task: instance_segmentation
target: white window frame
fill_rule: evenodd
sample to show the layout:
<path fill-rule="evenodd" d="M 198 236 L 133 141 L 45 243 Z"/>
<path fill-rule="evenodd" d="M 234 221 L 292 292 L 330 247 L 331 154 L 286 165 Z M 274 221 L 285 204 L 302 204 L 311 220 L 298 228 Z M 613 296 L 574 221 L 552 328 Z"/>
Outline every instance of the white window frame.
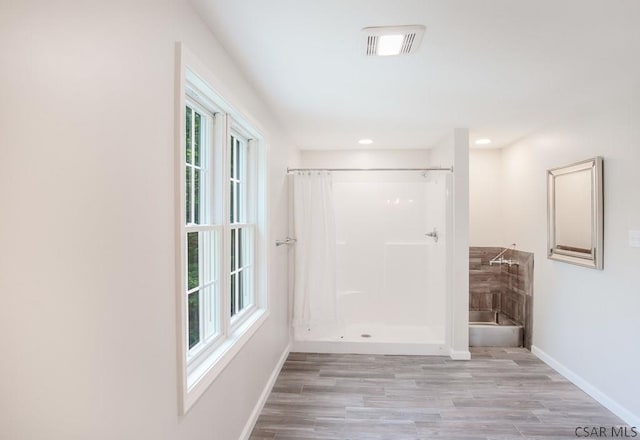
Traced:
<path fill-rule="evenodd" d="M 199 311 L 200 341 L 190 349 L 188 342 L 189 335 L 187 329 L 187 372 L 193 371 L 220 346 L 224 338 L 221 320 L 219 316 L 222 312 L 221 292 L 223 292 L 223 273 L 220 266 L 223 256 L 221 249 L 223 241 L 224 225 L 222 218 L 222 204 L 213 200 L 214 188 L 222 186 L 222 179 L 215 177 L 221 169 L 222 154 L 213 149 L 215 132 L 221 128 L 215 119 L 220 119 L 220 109 L 205 106 L 199 103 L 196 98 L 192 98 L 193 92 L 187 89 L 185 99 L 185 107 L 190 107 L 201 115 L 207 123 L 201 128 L 203 136 L 200 154 L 201 188 L 201 199 L 211 208 L 202 211 L 199 225 L 193 222 L 184 226 L 185 232 L 183 237 L 185 248 L 185 257 L 188 258 L 188 250 L 186 244 L 186 235 L 190 233 L 198 233 L 202 239 L 209 232 L 212 243 L 205 240 L 199 240 L 199 285 L 189 290 L 186 273 L 184 286 L 187 304 L 189 294 L 200 289 Z M 195 188 L 195 171 L 197 167 L 185 164 L 183 154 L 183 168 L 192 167 L 192 179 L 191 190 L 193 195 Z M 212 246 L 213 261 L 209 261 L 206 257 L 207 251 Z M 191 220 L 195 220 L 195 203 L 192 202 Z M 210 281 L 206 281 L 205 273 L 214 271 Z M 218 262 L 215 267 L 207 267 L 214 262 Z M 188 306 L 186 312 L 188 325 Z M 193 143 L 196 135 L 192 134 Z M 183 180 L 186 181 L 186 176 L 182 175 Z"/>
<path fill-rule="evenodd" d="M 238 183 L 241 189 L 240 194 L 234 193 L 236 197 L 242 200 L 244 206 L 235 205 L 236 214 L 235 221 L 229 224 L 230 235 L 234 229 L 240 234 L 244 231 L 248 232 L 249 239 L 251 246 L 244 250 L 247 263 L 231 271 L 231 277 L 235 274 L 246 275 L 244 283 L 249 292 L 255 292 L 254 285 L 255 256 L 253 251 L 256 247 L 255 241 L 257 225 L 254 220 L 256 214 L 252 208 L 256 207 L 257 182 L 251 179 L 256 173 L 256 169 L 246 169 L 256 163 L 255 156 L 255 142 L 238 127 L 235 123 L 231 120 L 229 135 L 229 140 L 240 141 L 244 151 L 245 159 L 239 165 L 237 156 L 235 162 L 236 170 L 240 166 L 239 171 L 234 179 L 230 170 L 228 181 L 230 185 L 234 182 Z M 245 319 L 252 314 L 256 306 L 256 299 L 254 294 L 249 298 L 243 298 L 243 302 L 249 299 L 249 304 L 233 313 L 231 317 L 231 329 L 239 327 Z M 235 295 L 235 303 L 237 306 L 239 299 L 239 289 L 236 283 L 236 292 L 229 292 Z M 236 234 L 236 259 L 239 255 L 238 239 Z M 227 211 L 231 214 L 231 205 Z M 229 150 L 235 146 L 229 145 Z M 229 240 L 231 244 L 234 242 Z M 243 244 L 247 244 L 246 240 Z"/>
<path fill-rule="evenodd" d="M 266 218 L 266 145 L 258 124 L 225 100 L 210 84 L 218 84 L 216 78 L 179 42 L 177 48 L 176 117 L 176 226 L 177 330 L 177 350 L 180 391 L 179 413 L 185 414 L 241 349 L 268 317 L 267 270 L 266 247 L 267 239 Z M 186 232 L 208 231 L 216 235 L 218 270 L 216 279 L 218 284 L 217 309 L 219 314 L 214 331 L 205 332 L 201 341 L 189 350 L 186 259 L 187 255 Z M 211 123 L 207 125 L 206 138 L 213 146 L 212 152 L 201 159 L 206 159 L 210 172 L 205 186 L 215 214 L 202 225 L 186 225 L 185 121 L 187 104 L 210 116 Z M 247 228 L 251 243 L 247 267 L 250 280 L 251 303 L 232 317 L 230 291 L 231 266 L 230 243 L 231 231 L 235 228 Z M 255 167 L 244 174 L 248 188 L 246 200 L 249 207 L 243 223 L 230 224 L 230 166 L 228 152 L 232 133 L 247 143 L 247 163 Z"/>

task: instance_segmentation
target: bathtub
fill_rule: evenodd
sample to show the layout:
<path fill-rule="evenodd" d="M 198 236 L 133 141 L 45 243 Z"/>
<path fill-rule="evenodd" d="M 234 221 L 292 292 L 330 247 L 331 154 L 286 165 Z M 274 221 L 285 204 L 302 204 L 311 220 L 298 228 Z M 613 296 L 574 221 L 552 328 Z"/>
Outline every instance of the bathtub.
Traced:
<path fill-rule="evenodd" d="M 469 346 L 476 346 L 513 347 L 519 347 L 523 346 L 523 326 L 515 322 L 503 313 L 492 311 L 469 311 Z"/>

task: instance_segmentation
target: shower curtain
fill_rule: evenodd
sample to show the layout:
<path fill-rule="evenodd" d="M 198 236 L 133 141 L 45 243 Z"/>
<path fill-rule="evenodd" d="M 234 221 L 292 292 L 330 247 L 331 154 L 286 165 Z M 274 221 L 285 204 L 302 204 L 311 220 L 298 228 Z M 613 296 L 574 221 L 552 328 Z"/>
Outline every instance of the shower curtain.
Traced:
<path fill-rule="evenodd" d="M 306 330 L 325 325 L 330 326 L 336 322 L 336 272 L 335 268 L 336 246 L 335 225 L 331 173 L 324 171 L 313 171 L 311 172 L 298 172 L 292 176 L 293 182 L 293 219 L 294 233 L 297 240 L 294 261 L 294 273 L 293 326 L 300 330 Z"/>

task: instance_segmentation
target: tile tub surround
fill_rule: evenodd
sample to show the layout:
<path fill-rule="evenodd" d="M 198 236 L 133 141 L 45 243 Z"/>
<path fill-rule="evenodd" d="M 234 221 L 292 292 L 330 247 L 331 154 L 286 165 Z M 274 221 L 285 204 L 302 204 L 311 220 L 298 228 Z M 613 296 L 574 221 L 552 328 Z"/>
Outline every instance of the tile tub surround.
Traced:
<path fill-rule="evenodd" d="M 500 296 L 502 285 L 501 266 L 497 265 L 491 266 L 489 264 L 490 259 L 496 256 L 503 249 L 498 247 L 470 247 L 469 254 L 469 273 L 470 311 L 499 311 L 500 307 Z"/>
<path fill-rule="evenodd" d="M 489 261 L 501 252 L 505 248 L 497 247 L 470 247 L 469 258 L 470 311 L 484 311 L 489 310 L 501 312 L 520 324 L 524 326 L 524 347 L 531 349 L 533 285 L 533 272 L 534 262 L 532 253 L 511 249 L 503 257 L 519 261 L 519 266 L 497 265 L 490 266 Z"/>
<path fill-rule="evenodd" d="M 478 440 L 499 439 L 575 439 L 575 428 L 582 426 L 625 426 L 623 422 L 524 348 L 493 348 L 471 347 L 471 361 L 454 361 L 447 357 L 291 353 L 280 374 L 250 436 L 250 440 L 392 440 L 425 440 L 434 438 Z"/>
<path fill-rule="evenodd" d="M 508 252 L 509 258 L 515 259 L 519 262 L 519 266 L 513 266 L 503 265 L 501 273 L 501 282 L 502 288 L 500 306 L 500 310 L 515 321 L 524 325 L 524 346 L 530 350 L 532 342 L 532 325 L 533 277 L 534 259 L 532 253 L 525 252 L 516 250 Z"/>

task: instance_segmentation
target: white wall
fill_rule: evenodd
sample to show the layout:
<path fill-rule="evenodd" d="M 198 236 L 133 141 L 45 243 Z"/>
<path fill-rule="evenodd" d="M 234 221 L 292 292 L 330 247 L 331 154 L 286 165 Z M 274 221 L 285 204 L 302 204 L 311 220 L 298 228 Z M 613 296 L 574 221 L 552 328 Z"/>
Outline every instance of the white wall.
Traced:
<path fill-rule="evenodd" d="M 200 19 L 183 0 L 110 2 L 2 2 L 0 9 L 0 51 L 3 55 L 0 86 L 0 438 L 15 440 L 158 439 L 237 440 L 288 341 L 286 306 L 286 249 L 271 247 L 269 256 L 271 316 L 185 417 L 178 417 L 174 274 L 174 113 L 175 41 L 182 40 L 220 78 L 221 94 L 262 123 L 270 146 L 269 167 L 269 204 L 271 241 L 286 235 L 286 196 L 284 170 L 296 157 L 271 115 Z"/>
<path fill-rule="evenodd" d="M 447 318 L 450 323 L 446 337 L 452 359 L 470 359 L 468 340 L 469 275 L 469 130 L 458 128 L 435 145 L 430 152 L 431 166 L 454 167 L 454 172 L 448 175 L 446 198 L 447 225 L 445 238 L 447 245 L 447 304 L 448 314 Z"/>
<path fill-rule="evenodd" d="M 469 154 L 469 236 L 470 246 L 506 246 L 505 240 L 503 236 L 502 213 L 503 206 L 501 197 L 502 185 L 502 176 L 501 149 L 470 149 Z"/>
<path fill-rule="evenodd" d="M 638 375 L 640 364 L 640 349 L 637 342 L 640 331 L 640 284 L 636 276 L 640 267 L 640 248 L 629 248 L 627 231 L 640 228 L 639 188 L 640 140 L 640 102 L 636 86 L 634 94 L 628 88 L 620 92 L 609 88 L 577 107 L 571 117 L 553 123 L 502 152 L 503 222 L 504 238 L 518 242 L 518 248 L 535 253 L 533 344 L 601 394 L 601 400 L 606 402 L 629 422 L 640 426 L 640 382 Z M 547 231 L 546 220 L 546 170 L 598 155 L 604 156 L 604 270 L 600 271 L 550 260 L 546 256 Z"/>
<path fill-rule="evenodd" d="M 301 154 L 302 166 L 306 167 L 349 168 L 387 168 L 398 167 L 407 168 L 424 167 L 429 166 L 429 150 L 425 149 L 419 150 L 379 150 L 364 149 L 360 150 L 343 150 L 339 151 L 329 150 L 325 151 L 309 150 L 303 150 Z"/>

